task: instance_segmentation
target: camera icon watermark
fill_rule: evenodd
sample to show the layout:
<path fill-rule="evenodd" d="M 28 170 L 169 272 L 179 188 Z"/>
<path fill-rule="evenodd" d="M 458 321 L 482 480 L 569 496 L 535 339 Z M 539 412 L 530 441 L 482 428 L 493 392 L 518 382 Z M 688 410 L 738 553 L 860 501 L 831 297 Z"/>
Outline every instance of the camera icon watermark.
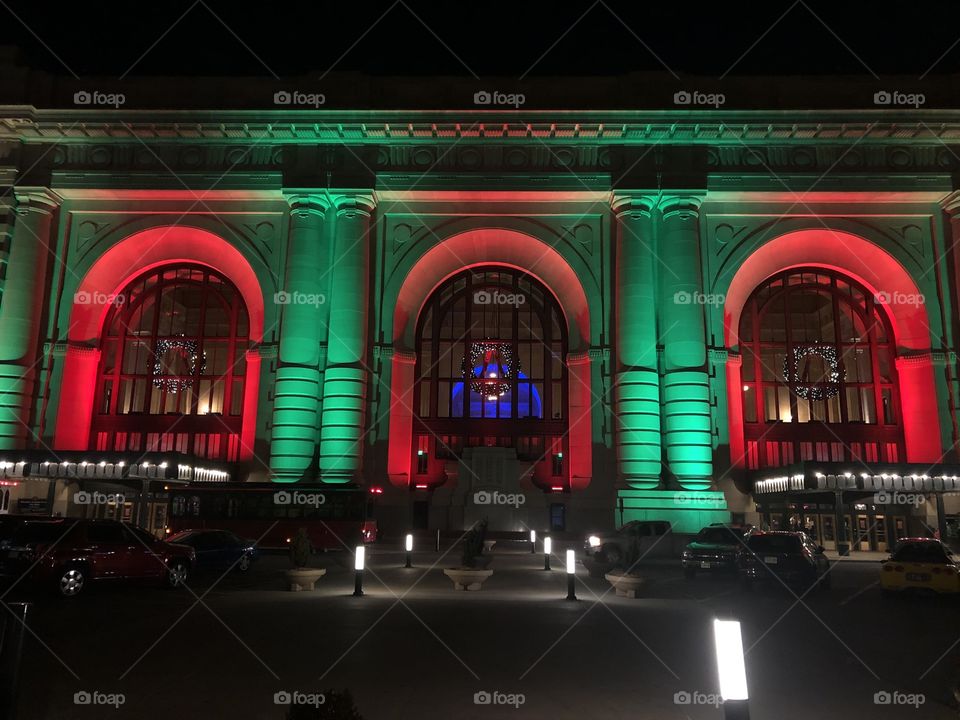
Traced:
<path fill-rule="evenodd" d="M 274 493 L 273 500 L 275 505 L 296 506 L 311 506 L 316 507 L 325 504 L 326 499 L 324 493 L 306 493 L 298 491 L 292 491 L 282 490 Z"/>
<path fill-rule="evenodd" d="M 884 490 L 874 494 L 873 499 L 873 504 L 884 505 L 911 505 L 915 507 L 919 507 L 926 503 L 926 497 L 921 493 L 911 493 L 905 492 Z"/>
<path fill-rule="evenodd" d="M 295 706 L 308 706 L 316 708 L 325 703 L 326 699 L 324 693 L 306 693 L 294 690 L 292 691 L 283 690 L 276 692 L 273 696 L 274 705 Z"/>
<path fill-rule="evenodd" d="M 508 494 L 497 491 L 479 491 L 473 494 L 473 502 L 477 505 L 494 505 L 511 506 L 518 508 L 525 504 L 526 499 L 524 494 L 520 493 L 512 493 Z"/>
<path fill-rule="evenodd" d="M 274 93 L 273 98 L 274 105 L 297 106 L 310 106 L 318 108 L 326 103 L 326 98 L 324 94 L 320 93 L 309 93 L 296 90 L 282 90 Z"/>
<path fill-rule="evenodd" d="M 482 690 L 473 694 L 473 703 L 476 705 L 512 706 L 516 709 L 525 704 L 526 700 L 525 695 L 521 693 L 507 693 L 495 690 L 491 691 Z"/>
<path fill-rule="evenodd" d="M 686 90 L 681 90 L 673 94 L 673 101 L 675 105 L 692 106 L 708 106 L 718 108 L 726 103 L 725 95 L 721 93 L 707 93 L 695 90 L 690 91 Z"/>
<path fill-rule="evenodd" d="M 496 289 L 483 290 L 475 291 L 473 295 L 473 302 L 478 305 L 502 305 L 518 307 L 525 304 L 527 300 L 525 294 L 521 293 L 506 293 Z"/>
<path fill-rule="evenodd" d="M 875 705 L 887 705 L 910 706 L 917 708 L 926 702 L 925 694 L 919 693 L 904 693 L 896 690 L 892 691 L 883 690 L 875 693 L 873 699 Z"/>
<path fill-rule="evenodd" d="M 124 93 L 107 93 L 96 90 L 81 90 L 74 93 L 73 98 L 74 105 L 89 106 L 111 106 L 117 109 L 127 101 Z"/>
<path fill-rule="evenodd" d="M 74 294 L 74 304 L 81 305 L 96 305 L 98 306 L 111 305 L 118 307 L 122 306 L 126 301 L 125 295 L 118 293 L 105 293 L 97 291 L 92 292 L 86 291 L 79 291 Z"/>
<path fill-rule="evenodd" d="M 297 291 L 280 291 L 274 294 L 274 303 L 278 305 L 305 305 L 317 308 L 326 303 L 326 296 L 321 293 L 305 293 Z"/>
<path fill-rule="evenodd" d="M 725 294 L 719 293 L 705 293 L 697 291 L 693 292 L 683 291 L 678 291 L 674 293 L 673 302 L 678 305 L 693 305 L 716 306 L 724 306 L 726 299 Z"/>
<path fill-rule="evenodd" d="M 677 505 L 687 506 L 687 505 L 706 508 L 717 508 L 721 509 L 725 507 L 725 499 L 722 494 L 698 491 L 688 491 L 682 490 L 674 492 L 674 503 Z"/>
<path fill-rule="evenodd" d="M 125 495 L 118 493 L 102 493 L 98 491 L 79 491 L 73 494 L 73 502 L 77 505 L 106 505 L 123 504 L 125 501 Z"/>
<path fill-rule="evenodd" d="M 115 710 L 125 703 L 125 695 L 121 693 L 107 693 L 96 690 L 90 691 L 83 690 L 74 693 L 73 698 L 74 705 L 112 706 Z"/>
<path fill-rule="evenodd" d="M 673 697 L 674 704 L 679 705 L 698 705 L 720 707 L 723 703 L 722 697 L 717 693 L 706 693 L 698 691 L 690 691 L 682 690 L 675 693 Z"/>
<path fill-rule="evenodd" d="M 484 105 L 511 106 L 518 108 L 525 103 L 526 99 L 524 94 L 520 93 L 504 93 L 496 90 L 492 91 L 482 90 L 474 93 L 473 100 L 475 105 Z"/>
<path fill-rule="evenodd" d="M 908 106 L 918 108 L 926 102 L 925 94 L 919 93 L 907 93 L 896 90 L 891 91 L 881 90 L 873 94 L 873 101 L 875 105 L 882 106 Z"/>
<path fill-rule="evenodd" d="M 925 296 L 921 293 L 906 293 L 898 291 L 891 292 L 885 291 L 881 291 L 874 294 L 874 301 L 879 304 L 895 306 L 893 305 L 916 307 L 925 305 Z"/>

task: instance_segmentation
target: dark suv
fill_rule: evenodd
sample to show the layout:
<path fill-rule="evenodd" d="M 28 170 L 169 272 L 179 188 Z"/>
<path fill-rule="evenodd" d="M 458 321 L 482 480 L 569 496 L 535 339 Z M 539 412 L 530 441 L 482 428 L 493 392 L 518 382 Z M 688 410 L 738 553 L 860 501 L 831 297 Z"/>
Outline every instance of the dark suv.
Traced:
<path fill-rule="evenodd" d="M 157 579 L 174 588 L 184 583 L 195 561 L 195 554 L 192 548 L 159 541 L 143 529 L 113 520 L 88 520 L 62 518 L 28 521 L 21 524 L 4 547 L 0 547 L 0 575 L 14 580 L 28 573 L 28 579 L 36 583 L 53 587 L 64 597 L 77 596 L 90 581 L 141 579 Z"/>
<path fill-rule="evenodd" d="M 719 524 L 703 528 L 687 546 L 682 556 L 682 567 L 687 578 L 693 578 L 699 572 L 722 571 L 737 572 L 737 556 L 744 547 L 748 528 Z"/>
<path fill-rule="evenodd" d="M 829 561 L 821 547 L 804 532 L 765 531 L 752 533 L 746 540 L 746 547 L 739 557 L 739 575 L 743 589 L 748 589 L 757 581 L 779 581 L 789 586 L 808 587 L 816 584 L 826 589 L 830 586 Z"/>

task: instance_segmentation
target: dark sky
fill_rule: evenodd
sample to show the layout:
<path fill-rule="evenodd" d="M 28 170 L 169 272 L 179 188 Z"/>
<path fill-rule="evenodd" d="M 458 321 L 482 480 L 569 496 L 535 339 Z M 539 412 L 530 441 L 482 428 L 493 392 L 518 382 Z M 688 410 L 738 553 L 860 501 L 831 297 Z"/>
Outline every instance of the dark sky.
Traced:
<path fill-rule="evenodd" d="M 913 0 L 908 3 L 802 0 L 702 2 L 602 2 L 561 0 L 553 2 L 356 2 L 277 2 L 261 4 L 199 0 L 161 0 L 127 3 L 51 3 L 34 0 L 0 0 L 0 44 L 20 46 L 25 63 L 56 73 L 115 77 L 122 75 L 301 75 L 334 71 L 355 71 L 376 75 L 465 75 L 516 77 L 523 75 L 605 75 L 639 71 L 672 71 L 679 75 L 816 75 L 913 76 L 960 72 L 960 2 Z"/>

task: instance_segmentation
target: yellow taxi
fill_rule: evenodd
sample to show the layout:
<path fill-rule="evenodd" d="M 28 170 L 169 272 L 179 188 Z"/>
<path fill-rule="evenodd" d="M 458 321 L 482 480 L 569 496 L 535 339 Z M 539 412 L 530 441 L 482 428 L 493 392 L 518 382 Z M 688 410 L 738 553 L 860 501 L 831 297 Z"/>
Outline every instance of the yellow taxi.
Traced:
<path fill-rule="evenodd" d="M 943 594 L 960 593 L 960 565 L 951 550 L 939 540 L 928 538 L 907 538 L 900 541 L 891 556 L 881 564 L 880 580 L 881 591 L 886 594 L 908 590 L 923 590 Z"/>

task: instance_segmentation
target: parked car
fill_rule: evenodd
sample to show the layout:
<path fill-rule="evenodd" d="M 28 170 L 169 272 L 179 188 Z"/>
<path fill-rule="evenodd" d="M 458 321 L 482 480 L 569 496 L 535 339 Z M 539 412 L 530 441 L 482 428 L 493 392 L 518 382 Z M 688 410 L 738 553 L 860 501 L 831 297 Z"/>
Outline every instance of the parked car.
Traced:
<path fill-rule="evenodd" d="M 157 579 L 169 587 L 182 586 L 196 561 L 193 548 L 161 541 L 143 529 L 113 520 L 91 520 L 63 518 L 25 521 L 14 533 L 7 547 L 0 549 L 0 574 L 10 578 L 19 578 L 25 574 L 35 583 L 52 587 L 64 597 L 77 596 L 90 582 L 111 580 Z"/>
<path fill-rule="evenodd" d="M 713 524 L 702 529 L 688 545 L 682 555 L 682 567 L 687 578 L 694 578 L 698 572 L 723 571 L 736 572 L 738 568 L 738 555 L 744 548 L 746 538 L 750 530 L 744 527 L 721 524 Z"/>
<path fill-rule="evenodd" d="M 662 536 L 670 532 L 671 526 L 668 521 L 629 521 L 615 531 L 590 535 L 585 542 L 583 550 L 585 557 L 603 565 L 616 566 L 628 555 L 630 545 L 635 539 L 640 541 L 641 550 L 647 549 Z M 664 550 L 668 550 L 670 546 L 665 543 Z"/>
<path fill-rule="evenodd" d="M 899 541 L 890 557 L 881 563 L 880 580 L 881 591 L 885 595 L 912 590 L 918 590 L 942 594 L 954 594 L 960 592 L 960 565 L 952 551 L 940 540 L 929 538 L 907 538 Z"/>
<path fill-rule="evenodd" d="M 229 531 L 201 529 L 203 530 L 185 530 L 166 538 L 167 542 L 177 544 L 186 545 L 194 549 L 196 556 L 196 567 L 200 569 L 223 570 L 234 568 L 241 572 L 247 572 L 259 555 L 255 540 L 243 539 Z"/>
<path fill-rule="evenodd" d="M 764 581 L 781 582 L 789 586 L 806 587 L 816 584 L 824 588 L 830 587 L 829 562 L 822 547 L 816 544 L 806 533 L 783 531 L 752 532 L 746 540 L 746 548 L 738 555 L 739 576 L 743 589 L 750 589 L 754 583 Z"/>

